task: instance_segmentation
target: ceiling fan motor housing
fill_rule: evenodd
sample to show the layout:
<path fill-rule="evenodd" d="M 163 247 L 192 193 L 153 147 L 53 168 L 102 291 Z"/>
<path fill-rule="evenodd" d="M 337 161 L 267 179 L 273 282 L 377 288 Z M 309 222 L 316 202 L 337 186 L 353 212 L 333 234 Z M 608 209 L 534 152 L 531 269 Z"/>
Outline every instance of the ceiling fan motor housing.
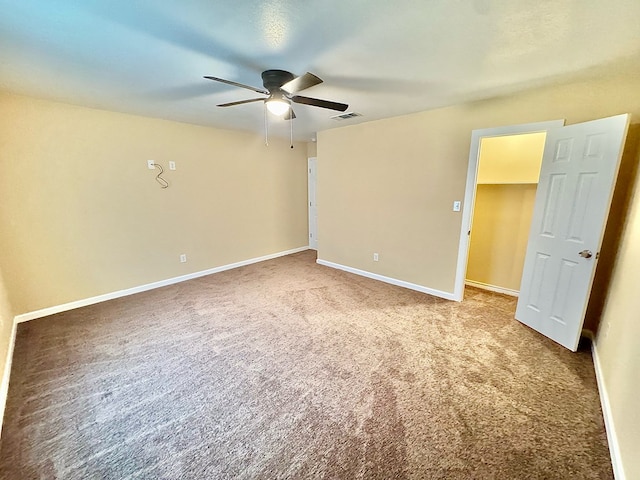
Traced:
<path fill-rule="evenodd" d="M 263 85 L 270 93 L 274 90 L 279 90 L 281 86 L 295 78 L 293 74 L 289 72 L 281 70 L 267 70 L 262 73 Z"/>

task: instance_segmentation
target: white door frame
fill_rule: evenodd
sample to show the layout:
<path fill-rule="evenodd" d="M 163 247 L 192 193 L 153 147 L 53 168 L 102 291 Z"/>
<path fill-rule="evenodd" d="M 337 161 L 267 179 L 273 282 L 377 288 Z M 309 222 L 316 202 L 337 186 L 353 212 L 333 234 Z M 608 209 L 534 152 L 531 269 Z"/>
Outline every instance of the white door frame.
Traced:
<path fill-rule="evenodd" d="M 477 170 L 479 158 L 481 140 L 485 137 L 494 137 L 530 133 L 545 132 L 550 129 L 564 126 L 566 120 L 555 120 L 550 121 L 473 130 L 471 137 L 467 178 L 462 213 L 458 258 L 453 296 L 454 301 L 463 301 L 468 257 L 471 226 L 475 197 L 477 178 Z"/>
<path fill-rule="evenodd" d="M 317 250 L 318 246 L 317 204 L 317 157 L 308 157 L 308 224 L 309 244 L 309 248 Z"/>

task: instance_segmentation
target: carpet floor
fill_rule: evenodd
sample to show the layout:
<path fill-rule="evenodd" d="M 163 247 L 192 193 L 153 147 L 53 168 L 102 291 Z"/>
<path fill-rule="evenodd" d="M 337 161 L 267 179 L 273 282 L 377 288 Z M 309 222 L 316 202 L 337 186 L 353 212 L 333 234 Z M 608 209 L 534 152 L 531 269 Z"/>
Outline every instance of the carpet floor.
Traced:
<path fill-rule="evenodd" d="M 586 346 L 573 354 L 514 320 L 515 298 L 468 288 L 464 302 L 456 303 L 317 265 L 313 250 L 300 253 L 19 324 L 0 450 L 1 479 L 613 479 L 612 471 L 590 350 Z"/>

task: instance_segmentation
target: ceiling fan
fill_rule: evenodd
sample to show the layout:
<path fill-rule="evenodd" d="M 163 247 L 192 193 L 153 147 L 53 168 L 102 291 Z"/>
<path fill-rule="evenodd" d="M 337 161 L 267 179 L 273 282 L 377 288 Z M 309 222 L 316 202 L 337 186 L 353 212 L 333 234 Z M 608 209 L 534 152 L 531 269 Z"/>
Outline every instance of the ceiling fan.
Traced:
<path fill-rule="evenodd" d="M 297 95 L 301 91 L 322 83 L 322 79 L 309 72 L 297 77 L 291 73 L 283 70 L 267 70 L 261 73 L 264 89 L 251 86 L 212 76 L 203 76 L 207 79 L 254 91 L 267 96 L 266 98 L 261 97 L 216 105 L 222 107 L 229 107 L 254 102 L 263 101 L 270 112 L 279 116 L 284 116 L 285 119 L 290 120 L 296 117 L 290 103 L 304 104 L 342 112 L 349 108 L 347 104 Z"/>

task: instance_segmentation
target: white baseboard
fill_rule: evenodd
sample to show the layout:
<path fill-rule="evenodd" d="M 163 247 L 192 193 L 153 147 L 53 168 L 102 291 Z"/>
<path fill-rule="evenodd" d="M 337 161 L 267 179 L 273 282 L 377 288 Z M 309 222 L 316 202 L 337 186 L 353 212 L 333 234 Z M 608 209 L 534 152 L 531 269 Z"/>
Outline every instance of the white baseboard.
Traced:
<path fill-rule="evenodd" d="M 519 291 L 505 288 L 497 286 L 474 281 L 470 280 L 465 280 L 465 285 L 466 285 L 494 292 L 517 297 L 519 296 Z"/>
<path fill-rule="evenodd" d="M 620 455 L 620 451 L 612 415 L 608 392 L 605 384 L 597 350 L 597 345 L 594 339 L 592 339 L 592 354 L 597 383 L 601 404 L 612 465 L 614 476 L 616 480 L 626 480 L 626 478 Z"/>
<path fill-rule="evenodd" d="M 158 288 L 216 273 L 248 265 L 303 251 L 308 250 L 308 246 L 298 248 L 254 258 L 193 273 L 163 280 L 140 286 L 130 288 L 96 296 L 42 309 L 15 316 L 15 321 L 19 323 L 82 307 Z"/>
<path fill-rule="evenodd" d="M 2 432 L 2 428 L 7 398 L 13 355 L 15 345 L 17 328 L 17 323 L 14 318 L 8 347 L 5 360 L 4 368 L 2 374 L 2 379 L 0 385 L 0 437 Z"/>
<path fill-rule="evenodd" d="M 402 287 L 450 300 L 456 301 L 454 294 L 430 288 L 404 281 L 362 270 L 327 261 L 325 260 L 319 259 L 315 261 L 321 265 L 342 270 L 351 273 L 369 278 Z"/>

